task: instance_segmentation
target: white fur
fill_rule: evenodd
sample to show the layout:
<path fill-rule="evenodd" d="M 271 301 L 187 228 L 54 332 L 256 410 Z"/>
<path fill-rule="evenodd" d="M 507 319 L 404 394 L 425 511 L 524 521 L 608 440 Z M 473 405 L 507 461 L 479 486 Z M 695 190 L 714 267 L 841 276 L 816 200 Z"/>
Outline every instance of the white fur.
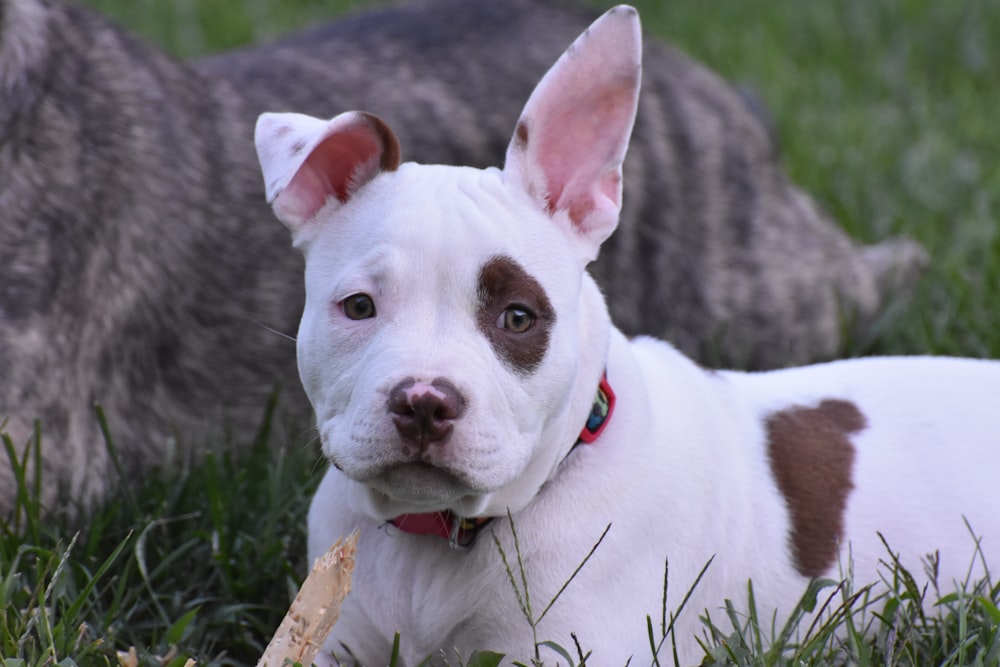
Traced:
<path fill-rule="evenodd" d="M 325 454 L 341 468 L 328 471 L 311 506 L 309 554 L 314 559 L 340 536 L 362 530 L 352 590 L 326 648 L 344 658 L 344 644 L 363 665 L 385 663 L 396 631 L 401 635 L 401 664 L 413 666 L 429 655 L 490 649 L 527 661 L 533 640 L 491 535 L 514 557 L 513 535 L 505 518 L 495 520 L 470 550 L 453 550 L 444 538 L 404 534 L 384 522 L 398 514 L 447 509 L 464 517 L 513 515 L 535 615 L 539 613 L 610 523 L 608 536 L 538 628 L 538 638 L 572 647 L 571 631 L 600 666 L 650 660 L 645 616 L 660 618 L 664 558 L 671 564 L 667 608 L 673 611 L 705 562 L 715 559 L 676 626 L 681 661 L 697 661 L 698 615 L 707 610 L 719 621 L 724 598 L 744 606 L 747 581 L 752 578 L 760 617 L 790 611 L 807 584 L 789 549 L 790 511 L 771 474 L 765 419 L 776 411 L 837 398 L 859 406 L 867 426 L 851 438 L 857 452 L 840 556 L 852 551 L 858 584 L 876 581 L 877 559 L 887 557 L 875 532 L 880 530 L 916 574 L 921 556 L 940 548 L 942 582 L 964 578 L 974 551 L 962 517 L 982 536 L 986 556 L 1000 563 L 1000 516 L 995 501 L 1000 465 L 1000 363 L 923 358 L 858 360 L 765 374 L 707 373 L 665 343 L 642 337 L 631 342 L 612 327 L 598 287 L 582 269 L 614 224 L 606 218 L 620 206 L 620 168 L 635 109 L 635 94 L 616 94 L 613 112 L 595 120 L 595 104 L 564 104 L 564 92 L 588 80 L 593 99 L 604 99 L 602 91 L 637 85 L 639 24 L 633 10 L 620 7 L 599 20 L 542 81 L 521 117 L 530 129 L 526 152 L 513 140 L 505 171 L 405 164 L 354 187 L 347 201 L 309 209 L 276 207 L 305 252 L 307 300 L 298 338 L 300 375 L 315 409 Z M 476 320 L 479 268 L 496 256 L 512 257 L 542 286 L 556 314 L 546 355 L 530 373 L 519 372 L 498 358 Z M 468 401 L 450 440 L 424 454 L 418 467 L 385 409 L 389 391 L 407 377 L 425 384 L 446 377 Z M 275 115 L 267 119 L 257 143 L 272 200 L 298 176 L 285 147 L 292 138 L 316 144 L 346 121 L 310 122 Z M 604 370 L 618 398 L 615 414 L 597 442 L 572 449 Z M 378 314 L 370 319 L 350 320 L 339 304 L 358 293 L 371 295 Z M 575 134 L 579 143 L 549 136 L 598 123 L 607 131 Z M 323 183 L 312 172 L 305 187 Z"/>

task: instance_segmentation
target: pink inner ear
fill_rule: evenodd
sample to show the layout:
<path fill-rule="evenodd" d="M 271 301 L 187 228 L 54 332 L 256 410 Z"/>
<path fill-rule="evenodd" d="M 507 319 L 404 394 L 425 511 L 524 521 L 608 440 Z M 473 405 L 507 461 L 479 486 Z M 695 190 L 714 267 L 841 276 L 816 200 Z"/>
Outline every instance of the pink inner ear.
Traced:
<path fill-rule="evenodd" d="M 312 218 L 326 203 L 331 195 L 336 197 L 341 203 L 345 203 L 356 188 L 371 179 L 378 170 L 383 151 L 382 138 L 365 123 L 337 131 L 315 147 L 280 197 L 284 206 L 292 213 L 304 220 Z"/>
<path fill-rule="evenodd" d="M 351 191 L 360 183 L 365 181 L 377 167 L 379 158 L 383 149 L 378 137 L 365 124 L 345 129 L 320 143 L 313 151 L 303 167 L 315 173 L 319 181 L 318 185 L 325 185 L 326 192 L 334 194 L 341 203 L 346 202 Z"/>
<path fill-rule="evenodd" d="M 275 203 L 285 214 L 303 221 L 311 219 L 333 197 L 345 204 L 355 191 L 383 171 L 394 171 L 400 164 L 400 153 L 397 140 L 387 125 L 376 116 L 362 112 L 349 112 L 331 120 L 330 133 L 313 148 Z M 306 147 L 304 143 L 290 146 L 292 160 Z"/>
<path fill-rule="evenodd" d="M 577 234 L 582 252 L 592 260 L 600 245 L 617 226 L 622 200 L 622 169 L 636 113 L 641 75 L 641 32 L 637 11 L 623 4 L 608 11 L 573 43 L 541 80 L 527 101 L 508 148 L 504 169 L 536 204 Z"/>
<path fill-rule="evenodd" d="M 619 207 L 621 200 L 621 180 L 620 165 L 625 150 L 616 128 L 629 126 L 632 116 L 631 104 L 635 94 L 632 86 L 617 86 L 601 90 L 600 100 L 581 92 L 568 97 L 536 123 L 541 131 L 533 132 L 528 141 L 537 140 L 538 144 L 533 150 L 545 179 L 547 208 L 550 213 L 563 209 L 567 210 L 573 223 L 581 227 L 586 219 L 604 201 Z"/>

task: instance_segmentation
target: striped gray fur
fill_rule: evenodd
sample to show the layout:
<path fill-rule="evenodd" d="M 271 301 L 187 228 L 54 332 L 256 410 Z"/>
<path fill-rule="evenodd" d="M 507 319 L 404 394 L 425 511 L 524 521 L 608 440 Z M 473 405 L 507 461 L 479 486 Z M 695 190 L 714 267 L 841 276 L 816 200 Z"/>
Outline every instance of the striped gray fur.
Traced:
<path fill-rule="evenodd" d="M 346 18 L 266 45 L 186 63 L 167 56 L 91 11 L 46 0 L 0 0 L 0 421 L 19 449 L 28 441 L 34 419 L 41 420 L 46 504 L 71 511 L 102 496 L 114 477 L 92 405 L 102 403 L 129 475 L 168 461 L 178 442 L 181 454 L 226 434 L 242 442 L 253 436 L 275 383 L 282 387 L 279 414 L 293 437 L 307 430 L 309 413 L 295 373 L 293 337 L 302 303 L 301 262 L 265 204 L 251 136 L 259 112 L 288 110 L 328 117 L 351 108 L 378 113 L 397 131 L 407 160 L 483 166 L 500 163 L 523 102 L 541 75 L 596 13 L 579 7 L 527 0 L 429 0 Z M 705 363 L 765 367 L 832 357 L 841 349 L 844 316 L 862 330 L 891 298 L 909 288 L 926 261 L 921 247 L 904 239 L 865 249 L 850 241 L 783 172 L 766 123 L 739 93 L 709 70 L 664 44 L 648 40 L 639 117 L 625 170 L 625 206 L 622 225 L 592 268 L 607 294 L 614 319 L 627 332 L 660 334 Z M 0 466 L 0 513 L 11 508 L 13 483 L 6 464 Z"/>

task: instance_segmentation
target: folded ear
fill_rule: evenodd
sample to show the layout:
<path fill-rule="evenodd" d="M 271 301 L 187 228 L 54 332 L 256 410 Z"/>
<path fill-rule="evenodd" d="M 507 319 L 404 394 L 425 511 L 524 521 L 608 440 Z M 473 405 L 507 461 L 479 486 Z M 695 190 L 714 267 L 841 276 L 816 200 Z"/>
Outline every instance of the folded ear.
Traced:
<path fill-rule="evenodd" d="M 345 112 L 328 121 L 293 113 L 265 113 L 258 118 L 255 131 L 255 143 L 264 178 L 267 201 L 272 204 L 276 216 L 291 229 L 294 237 L 329 203 L 344 204 L 359 189 L 381 172 L 394 170 L 399 166 L 400 156 L 398 143 L 391 129 L 378 117 L 364 112 Z"/>
<path fill-rule="evenodd" d="M 574 42 L 538 84 L 525 106 L 508 149 L 504 170 L 514 183 L 520 183 L 534 200 L 551 216 L 566 215 L 574 232 L 581 238 L 591 259 L 616 226 L 622 200 L 622 167 L 636 113 L 641 76 L 641 30 L 636 9 L 622 5 L 608 11 Z"/>

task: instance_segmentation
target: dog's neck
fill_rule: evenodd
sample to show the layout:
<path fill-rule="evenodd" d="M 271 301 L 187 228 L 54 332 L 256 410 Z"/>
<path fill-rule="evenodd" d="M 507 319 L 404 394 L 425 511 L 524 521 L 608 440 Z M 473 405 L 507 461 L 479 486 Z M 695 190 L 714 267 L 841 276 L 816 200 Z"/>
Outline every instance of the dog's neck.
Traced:
<path fill-rule="evenodd" d="M 404 514 L 391 519 L 390 523 L 404 532 L 421 535 L 434 535 L 446 539 L 453 548 L 467 548 L 472 546 L 482 529 L 495 518 L 491 516 L 471 518 L 460 517 L 447 510 L 434 512 L 411 514 Z M 581 443 L 589 444 L 595 442 L 608 424 L 613 413 L 616 399 L 615 395 L 604 373 L 600 381 L 590 413 L 570 453 Z"/>

